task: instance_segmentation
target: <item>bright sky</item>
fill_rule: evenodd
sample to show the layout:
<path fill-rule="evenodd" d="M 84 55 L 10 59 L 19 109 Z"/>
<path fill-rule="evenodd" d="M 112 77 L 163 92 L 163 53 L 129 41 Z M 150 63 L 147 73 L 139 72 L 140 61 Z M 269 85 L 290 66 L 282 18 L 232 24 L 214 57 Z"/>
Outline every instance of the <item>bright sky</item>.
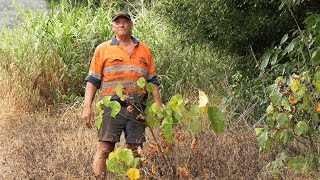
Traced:
<path fill-rule="evenodd" d="M 19 19 L 17 15 L 16 9 L 16 5 L 20 8 L 24 9 L 39 10 L 45 10 L 46 8 L 46 1 L 42 0 L 0 0 L 0 29 L 4 27 L 9 27 L 15 22 Z"/>

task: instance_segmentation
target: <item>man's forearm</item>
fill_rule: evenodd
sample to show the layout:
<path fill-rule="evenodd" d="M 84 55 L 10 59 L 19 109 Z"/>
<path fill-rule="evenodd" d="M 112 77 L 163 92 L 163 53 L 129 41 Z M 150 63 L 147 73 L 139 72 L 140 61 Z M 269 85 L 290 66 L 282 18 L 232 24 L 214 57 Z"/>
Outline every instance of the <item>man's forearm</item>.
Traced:
<path fill-rule="evenodd" d="M 85 94 L 84 106 L 87 107 L 91 107 L 95 94 L 97 90 L 97 87 L 92 83 L 88 81 L 86 85 Z"/>
<path fill-rule="evenodd" d="M 160 96 L 159 88 L 158 85 L 154 84 L 153 83 L 152 92 L 153 99 L 159 108 L 160 107 L 162 106 L 162 102 Z"/>

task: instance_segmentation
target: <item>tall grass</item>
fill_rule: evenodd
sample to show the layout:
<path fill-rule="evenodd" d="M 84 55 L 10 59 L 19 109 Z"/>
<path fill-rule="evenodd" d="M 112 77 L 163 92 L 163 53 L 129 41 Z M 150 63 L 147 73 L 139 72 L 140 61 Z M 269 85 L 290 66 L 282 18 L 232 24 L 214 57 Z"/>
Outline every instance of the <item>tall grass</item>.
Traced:
<path fill-rule="evenodd" d="M 1 33 L 1 49 L 0 53 L 1 59 L 1 73 L 11 87 L 13 94 L 22 94 L 28 97 L 32 97 L 35 89 L 48 103 L 52 103 L 62 99 L 74 99 L 74 97 L 79 96 L 83 93 L 84 80 L 93 51 L 96 45 L 112 36 L 111 32 L 109 28 L 110 17 L 113 7 L 100 8 L 95 11 L 88 7 L 81 7 L 73 8 L 66 2 L 55 7 L 46 13 L 34 13 L 30 12 L 26 13 L 21 12 L 22 21 L 21 25 L 11 30 L 3 30 Z"/>
<path fill-rule="evenodd" d="M 13 97 L 23 98 L 35 105 L 51 104 L 63 101 L 71 102 L 83 95 L 85 86 L 84 79 L 87 73 L 94 49 L 97 45 L 113 36 L 110 28 L 111 14 L 120 8 L 118 0 L 112 3 L 105 2 L 97 8 L 90 5 L 86 6 L 73 6 L 67 1 L 62 1 L 58 4 L 51 2 L 51 9 L 45 13 L 21 12 L 22 21 L 20 25 L 10 30 L 1 30 L 0 73 L 5 79 L 5 84 Z M 201 45 L 195 44 L 179 44 L 185 38 L 182 32 L 177 31 L 164 23 L 155 12 L 145 7 L 143 1 L 133 4 L 128 1 L 127 6 L 120 5 L 133 14 L 135 27 L 133 33 L 138 39 L 148 44 L 151 48 L 162 84 L 162 92 L 164 100 L 177 93 L 192 95 L 200 88 L 208 93 L 217 93 L 218 85 L 224 77 L 224 64 L 231 62 L 232 58 L 212 48 L 210 44 Z M 231 71 L 228 66 L 226 72 Z"/>

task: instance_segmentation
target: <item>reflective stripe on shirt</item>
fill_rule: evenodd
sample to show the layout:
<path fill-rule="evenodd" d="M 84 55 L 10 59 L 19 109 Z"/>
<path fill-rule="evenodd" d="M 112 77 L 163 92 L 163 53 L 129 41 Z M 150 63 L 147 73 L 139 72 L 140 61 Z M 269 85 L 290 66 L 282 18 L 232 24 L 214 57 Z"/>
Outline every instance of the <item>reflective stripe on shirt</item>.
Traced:
<path fill-rule="evenodd" d="M 115 88 L 118 84 L 119 83 L 120 83 L 124 86 L 129 86 L 133 87 L 137 86 L 137 83 L 132 81 L 111 81 L 109 82 L 102 82 L 102 86 L 100 87 L 105 88 Z"/>
<path fill-rule="evenodd" d="M 113 65 L 115 66 L 111 66 L 103 67 L 103 72 L 105 73 L 117 71 L 130 70 L 132 70 L 142 74 L 143 76 L 147 76 L 148 73 L 147 70 L 140 68 L 136 66 L 130 65 Z"/>
<path fill-rule="evenodd" d="M 95 77 L 96 78 L 100 80 L 102 79 L 102 75 L 94 72 L 93 71 L 89 71 L 89 76 Z"/>

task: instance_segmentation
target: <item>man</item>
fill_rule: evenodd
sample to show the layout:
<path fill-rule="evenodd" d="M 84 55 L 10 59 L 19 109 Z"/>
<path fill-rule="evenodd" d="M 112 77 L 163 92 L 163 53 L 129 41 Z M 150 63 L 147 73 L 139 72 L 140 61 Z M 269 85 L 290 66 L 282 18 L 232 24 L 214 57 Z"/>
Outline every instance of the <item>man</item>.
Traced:
<path fill-rule="evenodd" d="M 140 42 L 131 35 L 133 23 L 129 14 L 123 11 L 120 11 L 113 15 L 111 24 L 112 30 L 115 33 L 115 37 L 108 41 L 101 44 L 96 48 L 90 67 L 89 74 L 86 79 L 87 82 L 85 96 L 83 114 L 83 119 L 87 127 L 91 128 L 93 119 L 92 104 L 95 94 L 98 88 L 102 88 L 100 98 L 107 96 L 111 96 L 111 100 L 118 101 L 121 105 L 121 109 L 118 115 L 114 118 L 110 117 L 111 108 L 103 107 L 104 111 L 103 118 L 98 134 L 99 141 L 97 145 L 97 150 L 93 164 L 93 169 L 95 174 L 98 179 L 103 179 L 106 172 L 106 160 L 110 152 L 114 150 L 115 144 L 120 141 L 121 132 L 125 132 L 126 145 L 130 149 L 137 155 L 136 151 L 145 141 L 144 132 L 145 134 L 145 122 L 136 120 L 141 111 L 145 106 L 145 99 L 143 91 L 136 86 L 136 81 L 141 77 L 145 77 L 147 81 L 153 83 L 152 94 L 154 100 L 159 108 L 162 104 L 159 93 L 159 82 L 155 72 L 154 63 L 149 49 L 146 44 Z M 124 86 L 123 93 L 131 97 L 131 104 L 127 101 L 121 101 L 117 95 L 115 88 L 119 82 Z M 132 102 L 140 104 L 132 106 Z M 136 108 L 141 106 L 142 109 Z"/>

